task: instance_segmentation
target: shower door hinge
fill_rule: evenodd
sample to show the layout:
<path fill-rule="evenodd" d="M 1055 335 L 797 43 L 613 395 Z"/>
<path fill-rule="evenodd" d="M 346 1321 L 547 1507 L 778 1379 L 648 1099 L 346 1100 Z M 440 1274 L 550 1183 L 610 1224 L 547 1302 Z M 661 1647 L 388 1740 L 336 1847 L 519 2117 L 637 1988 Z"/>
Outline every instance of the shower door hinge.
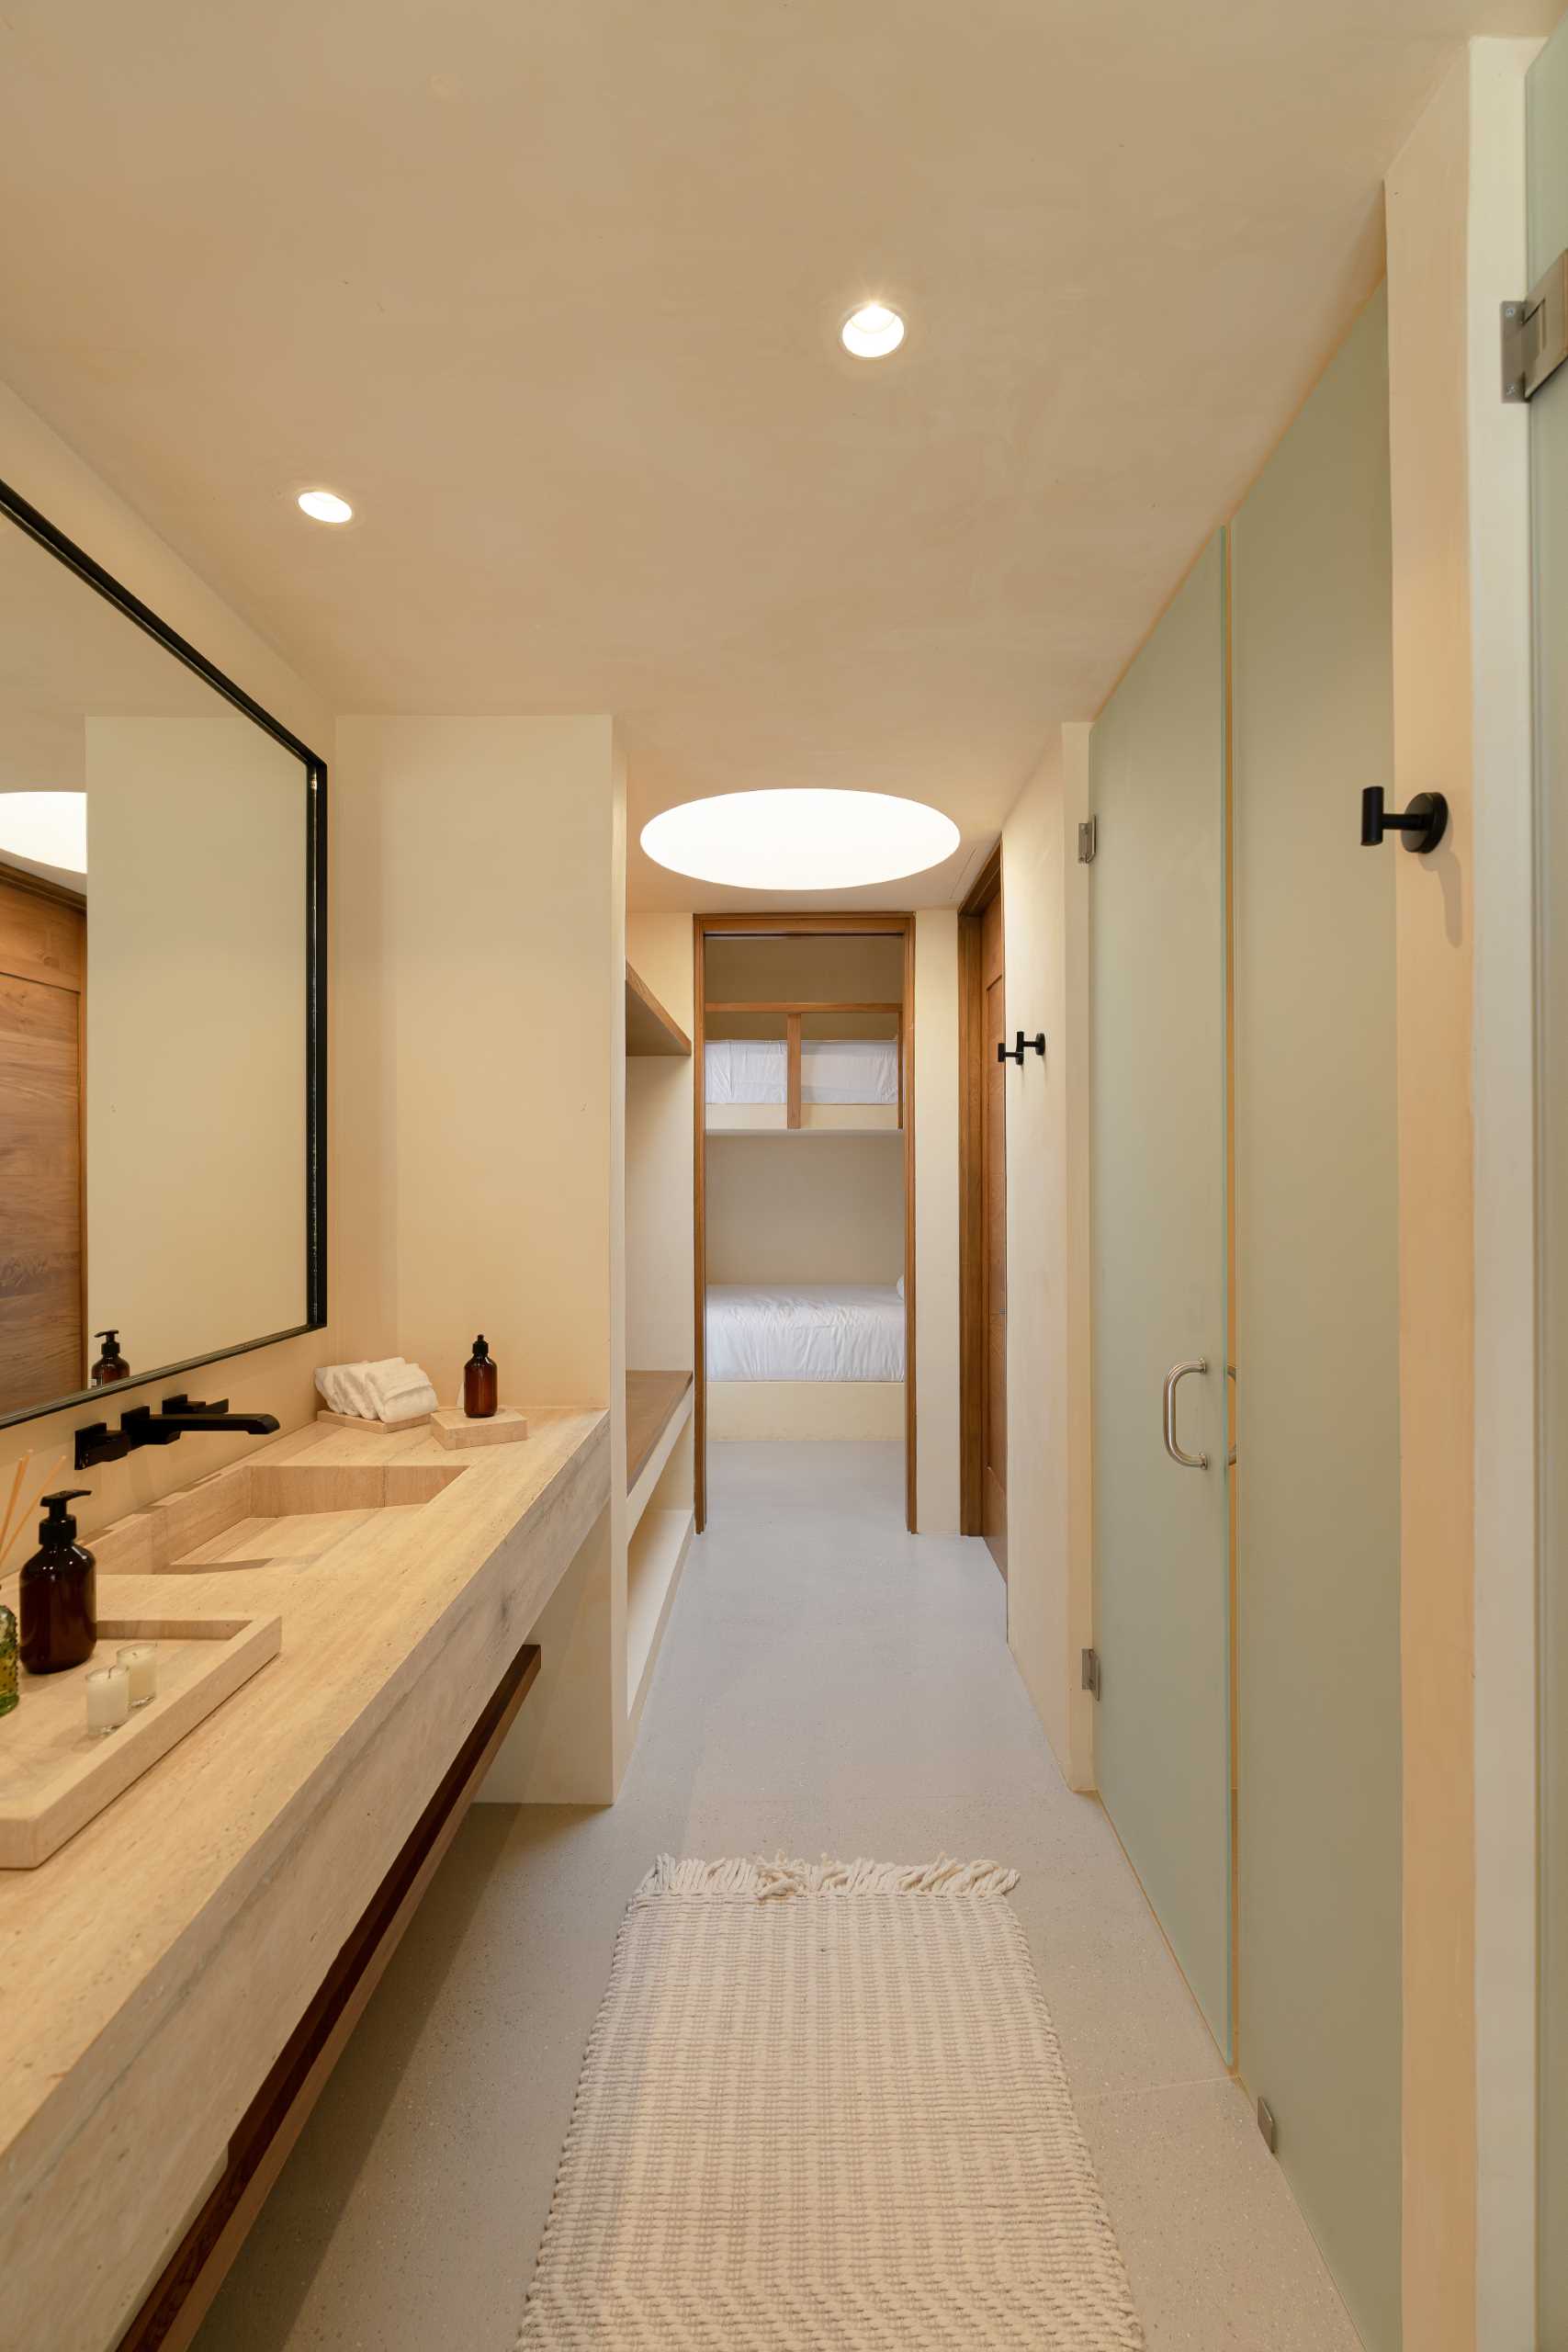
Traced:
<path fill-rule="evenodd" d="M 1101 1694 L 1101 1677 L 1100 1663 L 1097 1650 L 1093 1648 L 1086 1648 L 1081 1652 L 1082 1668 L 1081 1687 L 1091 1693 L 1098 1702 Z"/>
<path fill-rule="evenodd" d="M 1097 853 L 1097 818 L 1091 817 L 1087 820 L 1079 822 L 1077 829 L 1077 862 L 1086 865 L 1093 863 Z"/>
<path fill-rule="evenodd" d="M 1505 402 L 1527 402 L 1568 356 L 1568 251 L 1559 255 L 1526 300 L 1506 302 L 1501 307 L 1502 362 L 1502 396 Z"/>

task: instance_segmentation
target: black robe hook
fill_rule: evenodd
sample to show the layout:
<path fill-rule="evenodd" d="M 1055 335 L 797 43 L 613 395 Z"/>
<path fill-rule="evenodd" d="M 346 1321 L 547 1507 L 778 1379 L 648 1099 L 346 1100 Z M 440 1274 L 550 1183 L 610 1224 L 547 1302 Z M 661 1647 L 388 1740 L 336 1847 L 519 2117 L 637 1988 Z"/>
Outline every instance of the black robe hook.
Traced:
<path fill-rule="evenodd" d="M 1403 815 L 1385 812 L 1383 787 L 1371 786 L 1362 789 L 1361 846 L 1379 846 L 1387 831 L 1402 831 L 1404 836 L 1404 846 L 1408 853 L 1421 854 L 1435 850 L 1446 833 L 1449 811 L 1446 797 L 1439 793 L 1419 793 Z"/>

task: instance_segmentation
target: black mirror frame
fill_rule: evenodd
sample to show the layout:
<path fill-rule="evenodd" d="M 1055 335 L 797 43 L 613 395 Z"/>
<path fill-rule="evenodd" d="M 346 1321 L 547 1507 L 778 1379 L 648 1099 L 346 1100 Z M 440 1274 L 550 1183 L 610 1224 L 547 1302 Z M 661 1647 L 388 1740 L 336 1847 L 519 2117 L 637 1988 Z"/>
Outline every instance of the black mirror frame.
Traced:
<path fill-rule="evenodd" d="M 52 524 L 16 490 L 0 480 L 0 513 L 301 763 L 306 788 L 306 1321 L 295 1326 L 147 1370 L 114 1385 L 116 1395 L 325 1328 L 327 1314 L 327 767 L 320 757 Z M 103 1390 L 89 1386 L 0 1416 L 0 1429 L 103 1398 Z"/>

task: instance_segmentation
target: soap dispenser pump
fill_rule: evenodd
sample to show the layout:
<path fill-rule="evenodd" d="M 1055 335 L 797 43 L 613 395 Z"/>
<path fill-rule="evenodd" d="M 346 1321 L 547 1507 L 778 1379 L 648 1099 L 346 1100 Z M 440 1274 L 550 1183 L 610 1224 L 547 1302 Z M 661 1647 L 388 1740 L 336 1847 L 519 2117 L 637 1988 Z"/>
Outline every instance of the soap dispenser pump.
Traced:
<path fill-rule="evenodd" d="M 94 1335 L 102 1342 L 101 1354 L 92 1366 L 90 1377 L 92 1386 L 99 1386 L 128 1379 L 131 1366 L 119 1350 L 118 1329 L 110 1329 Z"/>
<path fill-rule="evenodd" d="M 499 1377 L 497 1363 L 490 1356 L 486 1340 L 482 1333 L 475 1340 L 472 1353 L 463 1371 L 463 1408 L 466 1418 L 470 1419 L 493 1418 L 497 1411 Z"/>
<path fill-rule="evenodd" d="M 94 1553 L 76 1544 L 77 1521 L 67 1507 L 90 1490 L 63 1490 L 42 1497 L 48 1512 L 39 1528 L 39 1548 L 22 1568 L 19 1581 L 21 1663 L 28 1672 L 39 1675 L 63 1670 L 82 1663 L 91 1657 L 96 1643 L 96 1564 Z"/>

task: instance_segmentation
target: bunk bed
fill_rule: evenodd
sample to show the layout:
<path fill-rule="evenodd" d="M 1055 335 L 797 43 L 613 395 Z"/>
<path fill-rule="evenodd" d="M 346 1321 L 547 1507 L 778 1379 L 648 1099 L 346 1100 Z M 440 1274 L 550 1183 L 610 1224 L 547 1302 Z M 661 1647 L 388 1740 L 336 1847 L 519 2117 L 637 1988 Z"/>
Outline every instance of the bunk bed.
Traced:
<path fill-rule="evenodd" d="M 899 1046 L 897 1038 L 823 1038 L 802 1039 L 800 1053 L 802 1106 L 827 1104 L 840 1106 L 897 1106 L 899 1099 Z M 705 1044 L 705 1100 L 712 1105 L 788 1105 L 788 1061 L 786 1039 L 781 1038 L 709 1038 Z"/>
<path fill-rule="evenodd" d="M 704 1047 L 705 1124 L 709 1133 L 900 1132 L 902 1126 L 903 1053 L 901 1008 L 896 1003 L 755 1008 L 718 1007 Z M 865 1033 L 811 1035 L 808 1024 L 822 1015 Z M 753 1034 L 760 1021 L 776 1021 L 784 1034 Z M 727 1012 L 742 1017 L 730 1024 L 740 1034 L 725 1034 L 721 1017 Z"/>
<path fill-rule="evenodd" d="M 703 1124 L 709 1145 L 707 1253 L 704 1339 L 707 1434 L 716 1439 L 902 1439 L 906 1429 L 907 1317 L 903 1278 L 893 1279 L 904 1258 L 906 1022 L 902 998 L 873 987 L 864 999 L 741 989 L 707 999 L 702 1054 Z"/>
<path fill-rule="evenodd" d="M 706 1282 L 707 1422 L 714 1437 L 900 1437 L 903 1433 L 905 1302 L 899 1282 Z M 709 1136 L 899 1134 L 903 1114 L 903 1038 L 899 1007 L 860 1007 L 894 1029 L 894 1035 L 801 1035 L 809 1007 L 785 1008 L 785 1035 L 707 1037 L 703 1047 L 703 1093 Z M 811 1173 L 797 1168 L 798 1183 L 832 1185 L 832 1166 L 811 1154 Z M 891 1161 L 886 1173 L 897 1215 L 904 1193 L 900 1163 Z"/>
<path fill-rule="evenodd" d="M 712 1282 L 707 1288 L 705 1362 L 710 1381 L 901 1382 L 905 1376 L 905 1317 L 902 1279 L 895 1285 L 830 1283 L 767 1285 Z"/>

